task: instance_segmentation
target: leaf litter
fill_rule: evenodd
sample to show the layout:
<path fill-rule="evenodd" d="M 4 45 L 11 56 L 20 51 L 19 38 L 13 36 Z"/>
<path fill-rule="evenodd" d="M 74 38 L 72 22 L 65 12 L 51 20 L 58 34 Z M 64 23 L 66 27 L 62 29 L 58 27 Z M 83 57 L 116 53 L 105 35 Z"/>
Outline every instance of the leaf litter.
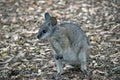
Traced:
<path fill-rule="evenodd" d="M 120 8 L 120 1 L 118 0 L 108 0 L 110 1 L 104 0 L 105 1 L 95 0 L 90 1 L 82 0 L 48 0 L 30 0 L 32 1 L 26 0 L 1 0 L 0 3 L 0 80 L 53 80 L 56 73 L 56 66 L 47 41 L 41 41 L 37 40 L 36 36 L 39 28 L 42 22 L 43 23 L 44 21 L 43 16 L 45 12 L 49 12 L 52 15 L 58 18 L 58 22 L 60 23 L 65 22 L 70 22 L 75 23 L 81 25 L 81 27 L 86 33 L 90 40 L 91 44 L 90 43 L 91 50 L 89 61 L 88 68 L 90 75 L 89 79 L 94 80 L 118 80 L 120 79 L 119 75 L 120 75 L 119 71 L 120 61 L 120 16 L 119 12 Z M 80 70 L 73 70 L 68 68 L 70 67 L 64 67 L 65 70 L 62 76 L 62 80 L 85 80 Z"/>

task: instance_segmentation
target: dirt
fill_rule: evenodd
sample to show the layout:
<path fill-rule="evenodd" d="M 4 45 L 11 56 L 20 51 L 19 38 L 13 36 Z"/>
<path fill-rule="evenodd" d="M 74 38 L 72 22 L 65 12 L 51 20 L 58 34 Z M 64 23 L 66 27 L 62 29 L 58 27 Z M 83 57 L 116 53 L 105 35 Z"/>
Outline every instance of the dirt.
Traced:
<path fill-rule="evenodd" d="M 90 44 L 91 52 L 89 55 L 88 63 L 88 67 L 89 75 L 88 80 L 120 80 L 120 1 L 118 0 L 88 0 L 90 1 L 84 0 L 31 0 L 1 0 L 0 3 L 0 80 L 54 80 L 55 76 L 57 72 L 56 70 L 56 66 L 52 55 L 51 50 L 47 41 L 41 41 L 36 38 L 37 34 L 41 24 L 44 22 L 44 12 L 48 12 L 52 15 L 58 19 L 58 23 L 68 22 L 77 24 L 82 26 L 80 26 L 86 34 L 90 40 Z M 62 80 L 85 80 L 83 75 L 80 69 L 73 68 L 69 68 L 67 64 L 64 68 L 64 72 L 62 75 Z"/>

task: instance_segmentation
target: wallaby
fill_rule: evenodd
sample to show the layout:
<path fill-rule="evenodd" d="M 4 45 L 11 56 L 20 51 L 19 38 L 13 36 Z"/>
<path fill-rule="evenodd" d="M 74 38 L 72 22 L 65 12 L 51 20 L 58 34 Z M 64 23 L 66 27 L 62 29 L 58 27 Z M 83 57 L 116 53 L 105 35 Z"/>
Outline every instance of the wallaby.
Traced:
<path fill-rule="evenodd" d="M 89 52 L 89 42 L 85 34 L 81 28 L 77 25 L 76 24 L 68 23 L 57 24 L 57 19 L 55 17 L 51 17 L 49 13 L 45 13 L 45 23 L 41 25 L 40 29 L 37 36 L 38 39 L 44 39 L 48 40 L 51 46 L 55 60 L 56 61 L 57 69 L 58 73 L 57 71 L 56 79 L 54 80 L 60 80 L 61 75 L 63 71 L 63 64 L 69 63 L 67 64 L 74 65 L 79 64 L 82 66 L 80 67 L 84 75 L 87 75 L 87 55 Z"/>

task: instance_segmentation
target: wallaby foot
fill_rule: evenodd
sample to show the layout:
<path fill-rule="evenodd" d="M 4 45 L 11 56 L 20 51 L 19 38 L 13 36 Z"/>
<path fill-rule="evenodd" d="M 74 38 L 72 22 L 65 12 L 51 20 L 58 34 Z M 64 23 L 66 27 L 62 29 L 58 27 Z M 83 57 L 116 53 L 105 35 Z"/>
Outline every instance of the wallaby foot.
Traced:
<path fill-rule="evenodd" d="M 55 78 L 55 80 L 60 80 L 61 78 L 61 74 L 59 73 L 58 72 Z"/>
<path fill-rule="evenodd" d="M 82 72 L 83 72 L 84 77 L 88 76 L 88 74 L 87 70 L 83 70 Z"/>

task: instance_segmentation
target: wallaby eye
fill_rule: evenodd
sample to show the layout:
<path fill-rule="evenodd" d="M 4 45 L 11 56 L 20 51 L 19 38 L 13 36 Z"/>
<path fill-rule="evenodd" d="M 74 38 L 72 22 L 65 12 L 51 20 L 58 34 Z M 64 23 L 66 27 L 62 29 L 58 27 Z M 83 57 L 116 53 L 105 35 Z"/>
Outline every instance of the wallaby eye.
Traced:
<path fill-rule="evenodd" d="M 44 30 L 41 32 L 45 33 L 48 31 Z"/>

